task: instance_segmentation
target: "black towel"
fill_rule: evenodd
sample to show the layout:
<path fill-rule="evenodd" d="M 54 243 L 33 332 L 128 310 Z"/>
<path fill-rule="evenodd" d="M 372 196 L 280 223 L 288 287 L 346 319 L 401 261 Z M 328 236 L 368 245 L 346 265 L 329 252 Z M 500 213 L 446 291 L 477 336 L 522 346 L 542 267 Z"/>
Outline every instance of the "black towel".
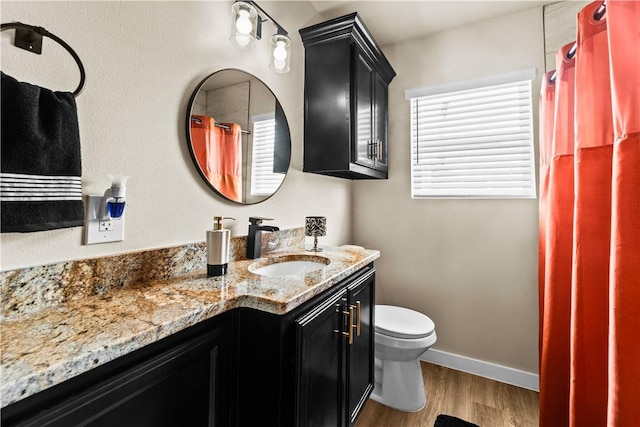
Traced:
<path fill-rule="evenodd" d="M 68 92 L 56 92 L 23 82 L 1 73 L 1 168 L 0 172 L 1 232 L 32 232 L 84 225 L 84 212 L 81 185 L 81 165 L 80 142 L 76 104 L 73 94 Z"/>

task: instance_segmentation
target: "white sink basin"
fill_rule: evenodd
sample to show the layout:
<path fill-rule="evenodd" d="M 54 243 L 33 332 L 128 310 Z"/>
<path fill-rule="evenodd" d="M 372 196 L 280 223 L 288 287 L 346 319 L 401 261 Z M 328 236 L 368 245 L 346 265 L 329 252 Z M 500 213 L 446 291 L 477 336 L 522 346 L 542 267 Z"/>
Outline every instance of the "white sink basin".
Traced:
<path fill-rule="evenodd" d="M 249 271 L 255 274 L 259 275 L 275 277 L 276 276 L 303 275 L 307 273 L 321 269 L 327 266 L 330 262 L 327 258 L 314 256 L 299 257 L 289 256 L 285 256 L 277 258 L 272 258 L 265 262 L 259 262 L 252 264 L 248 267 Z"/>

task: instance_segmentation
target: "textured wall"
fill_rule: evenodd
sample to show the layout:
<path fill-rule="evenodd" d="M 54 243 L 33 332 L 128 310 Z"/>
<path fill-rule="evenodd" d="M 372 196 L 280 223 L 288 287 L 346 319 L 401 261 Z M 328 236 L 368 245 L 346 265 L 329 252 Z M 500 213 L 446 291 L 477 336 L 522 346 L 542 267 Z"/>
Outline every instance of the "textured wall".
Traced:
<path fill-rule="evenodd" d="M 249 215 L 275 218 L 273 224 L 285 228 L 302 227 L 305 215 L 322 215 L 328 217 L 328 235 L 323 242 L 337 244 L 351 243 L 351 181 L 302 173 L 303 125 L 303 48 L 297 29 L 320 21 L 322 17 L 306 2 L 270 2 L 264 7 L 291 33 L 293 54 L 290 73 L 281 75 L 268 70 L 269 45 L 267 36 L 252 50 L 239 50 L 228 41 L 232 0 L 226 1 L 198 2 L 2 2 L 2 22 L 16 21 L 44 27 L 70 44 L 83 61 L 87 76 L 85 89 L 77 99 L 82 145 L 84 194 L 102 194 L 110 184 L 108 174 L 131 175 L 128 183 L 125 238 L 124 242 L 82 246 L 83 229 L 79 228 L 26 234 L 2 234 L 1 239 L 1 269 L 5 270 L 202 241 L 214 214 L 236 217 L 233 235 L 246 234 Z M 241 206 L 223 200 L 207 187 L 192 164 L 185 137 L 185 119 L 189 98 L 198 83 L 209 74 L 222 68 L 241 68 L 253 74 L 269 85 L 280 101 L 288 118 L 292 137 L 292 161 L 289 173 L 279 192 L 266 202 L 250 206 Z M 5 31 L 1 33 L 2 70 L 20 80 L 59 90 L 75 90 L 80 75 L 72 58 L 53 41 L 45 38 L 42 56 L 12 47 L 13 31 Z M 264 31 L 268 36 L 276 28 L 265 22 Z"/>
<path fill-rule="evenodd" d="M 81 228 L 28 234 L 2 234 L 0 267 L 4 270 L 202 241 L 215 213 L 237 217 L 234 234 L 246 234 L 248 215 L 275 217 L 274 224 L 286 229 L 303 225 L 305 215 L 327 215 L 327 236 L 322 243 L 350 243 L 352 215 L 354 243 L 381 250 L 382 256 L 378 262 L 378 302 L 403 305 L 427 313 L 437 324 L 439 349 L 532 372 L 537 372 L 537 200 L 410 200 L 409 104 L 404 99 L 404 89 L 535 67 L 541 76 L 544 64 L 541 8 L 456 29 L 382 48 L 398 73 L 390 88 L 390 178 L 386 181 L 354 182 L 302 173 L 303 103 L 303 52 L 297 29 L 322 20 L 307 2 L 269 2 L 264 6 L 293 36 L 293 56 L 290 74 L 278 75 L 268 69 L 268 42 L 264 39 L 251 51 L 238 50 L 228 40 L 230 1 L 212 2 L 2 2 L 2 22 L 17 21 L 42 26 L 65 39 L 81 56 L 87 71 L 87 86 L 78 99 L 83 153 L 83 181 L 85 193 L 100 194 L 109 186 L 108 173 L 130 174 L 125 242 L 90 246 L 81 246 Z M 283 106 L 292 131 L 292 166 L 280 192 L 264 203 L 245 207 L 221 200 L 201 180 L 191 162 L 184 135 L 184 123 L 189 96 L 203 77 L 221 68 L 243 68 L 270 85 Z M 13 30 L 2 33 L 2 69 L 16 78 L 61 90 L 74 90 L 79 77 L 72 59 L 57 44 L 46 39 L 42 57 L 11 47 Z M 540 87 L 534 82 L 534 100 Z"/>
<path fill-rule="evenodd" d="M 377 264 L 377 303 L 402 305 L 425 313 L 434 320 L 438 336 L 437 349 L 530 372 L 537 372 L 537 260 L 538 200 L 474 200 L 452 199 L 412 200 L 410 193 L 410 105 L 404 98 L 405 89 L 475 78 L 533 67 L 537 68 L 539 78 L 533 83 L 534 119 L 537 124 L 537 102 L 540 78 L 544 68 L 544 57 L 541 7 L 382 48 L 398 75 L 389 87 L 390 173 L 388 182 L 354 182 L 354 240 L 356 244 L 381 249 L 381 257 Z"/>

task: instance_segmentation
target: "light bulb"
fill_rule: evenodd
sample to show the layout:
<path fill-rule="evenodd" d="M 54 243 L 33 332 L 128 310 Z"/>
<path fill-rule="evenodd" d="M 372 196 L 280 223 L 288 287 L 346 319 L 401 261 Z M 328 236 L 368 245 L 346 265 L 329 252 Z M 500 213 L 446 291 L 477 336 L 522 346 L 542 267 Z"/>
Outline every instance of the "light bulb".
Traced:
<path fill-rule="evenodd" d="M 249 15 L 249 11 L 242 9 L 238 13 L 238 17 L 236 21 L 236 26 L 237 32 L 243 35 L 251 34 L 253 27 Z"/>
<path fill-rule="evenodd" d="M 275 49 L 273 51 L 273 55 L 275 59 L 274 63 L 277 61 L 283 61 L 287 58 L 287 53 L 284 41 L 277 41 Z"/>
<path fill-rule="evenodd" d="M 240 34 L 235 36 L 235 40 L 238 46 L 243 47 L 250 45 L 251 39 L 249 36 Z"/>
<path fill-rule="evenodd" d="M 271 70 L 280 73 L 287 73 L 290 69 L 289 65 L 290 59 L 290 54 L 289 50 L 291 41 L 286 34 L 274 34 L 271 38 L 271 48 L 272 58 L 269 66 Z"/>

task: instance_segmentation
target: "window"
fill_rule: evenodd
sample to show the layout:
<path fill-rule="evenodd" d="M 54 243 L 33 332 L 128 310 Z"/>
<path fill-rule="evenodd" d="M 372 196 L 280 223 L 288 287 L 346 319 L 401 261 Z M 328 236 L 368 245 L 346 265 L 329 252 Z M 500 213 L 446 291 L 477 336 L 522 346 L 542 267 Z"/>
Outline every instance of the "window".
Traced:
<path fill-rule="evenodd" d="M 284 178 L 284 173 L 274 173 L 275 126 L 276 122 L 273 114 L 253 116 L 253 136 L 251 178 L 251 194 L 270 196 L 278 189 Z"/>
<path fill-rule="evenodd" d="M 405 92 L 405 98 L 411 101 L 411 145 L 412 149 L 411 184 L 412 198 L 535 198 L 535 164 L 534 159 L 531 81 L 535 76 L 535 69 L 466 82 L 414 89 Z"/>

